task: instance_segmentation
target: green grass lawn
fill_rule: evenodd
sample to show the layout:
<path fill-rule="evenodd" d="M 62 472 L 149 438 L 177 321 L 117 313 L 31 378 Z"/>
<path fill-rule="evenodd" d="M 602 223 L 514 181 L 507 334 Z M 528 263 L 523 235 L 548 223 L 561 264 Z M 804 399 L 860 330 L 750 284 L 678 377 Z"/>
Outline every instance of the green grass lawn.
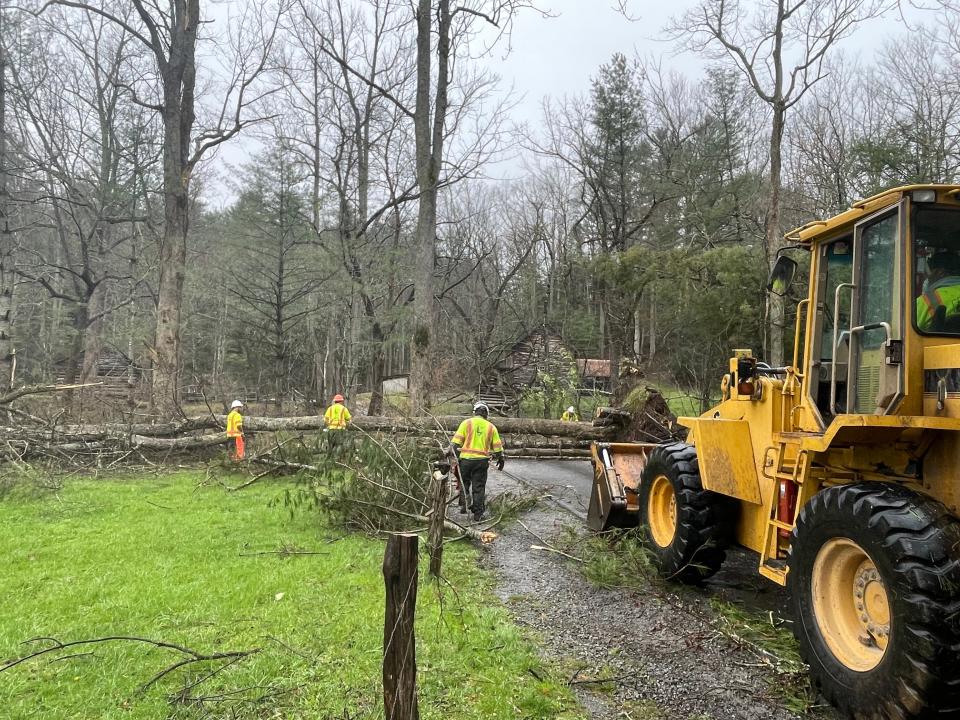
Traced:
<path fill-rule="evenodd" d="M 0 717 L 14 719 L 302 718 L 338 720 L 383 717 L 380 686 L 383 624 L 382 540 L 333 534 L 314 513 L 291 514 L 281 501 L 285 485 L 262 483 L 233 494 L 214 486 L 197 487 L 195 475 L 180 474 L 146 479 L 72 480 L 57 494 L 15 491 L 0 500 L 0 552 L 4 559 L 0 588 L 0 663 L 46 647 L 45 641 L 24 642 L 44 635 L 66 642 L 116 635 L 137 636 L 182 645 L 205 654 L 260 648 L 258 652 L 212 675 L 224 662 L 191 663 L 141 691 L 152 676 L 184 657 L 172 651 L 126 641 L 81 646 L 37 657 L 0 673 Z M 417 614 L 417 654 L 421 718 L 573 718 L 581 715 L 568 689 L 545 668 L 490 592 L 490 581 L 476 567 L 474 550 L 457 542 L 446 549 L 443 568 L 450 585 L 429 583 L 422 565 Z M 324 553 L 317 555 L 261 554 L 285 547 Z"/>

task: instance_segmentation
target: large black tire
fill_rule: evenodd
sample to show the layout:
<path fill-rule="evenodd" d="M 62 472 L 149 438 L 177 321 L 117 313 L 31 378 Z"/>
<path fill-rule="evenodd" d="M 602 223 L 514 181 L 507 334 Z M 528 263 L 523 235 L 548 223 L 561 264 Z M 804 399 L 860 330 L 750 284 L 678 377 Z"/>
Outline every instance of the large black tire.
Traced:
<path fill-rule="evenodd" d="M 725 551 L 732 541 L 738 506 L 734 499 L 702 489 L 695 448 L 682 442 L 654 448 L 644 468 L 638 490 L 639 510 L 639 523 L 644 529 L 644 543 L 652 555 L 657 570 L 663 577 L 691 584 L 698 584 L 718 571 L 725 557 Z M 664 481 L 668 481 L 675 500 L 673 529 L 672 534 L 658 528 L 656 502 L 651 503 L 651 495 L 657 495 L 656 485 L 666 488 Z"/>
<path fill-rule="evenodd" d="M 960 526 L 942 504 L 894 484 L 865 483 L 828 488 L 815 495 L 802 509 L 793 532 L 788 579 L 795 634 L 815 686 L 828 701 L 852 718 L 903 720 L 909 718 L 960 717 Z M 863 609 L 864 571 L 868 590 L 878 576 L 886 592 L 881 611 L 873 616 L 890 618 L 886 624 L 875 624 Z M 844 599 L 845 568 L 856 566 L 842 561 L 838 548 L 851 548 L 851 541 L 870 557 L 854 574 L 853 598 Z M 843 617 L 872 624 L 860 630 L 859 644 L 848 641 L 844 646 Z M 865 659 L 873 667 L 856 666 Z M 827 611 L 827 602 L 834 602 L 834 609 Z"/>

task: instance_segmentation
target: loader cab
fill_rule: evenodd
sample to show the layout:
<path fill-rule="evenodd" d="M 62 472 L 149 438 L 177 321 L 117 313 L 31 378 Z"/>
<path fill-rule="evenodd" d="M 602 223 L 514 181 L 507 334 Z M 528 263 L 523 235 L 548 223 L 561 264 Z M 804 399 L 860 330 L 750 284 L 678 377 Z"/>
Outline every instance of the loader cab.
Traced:
<path fill-rule="evenodd" d="M 805 405 L 821 431 L 838 415 L 922 414 L 923 373 L 906 374 L 910 359 L 922 366 L 924 348 L 960 336 L 960 186 L 925 186 L 900 187 L 856 204 L 852 209 L 830 220 L 814 222 L 787 235 L 808 245 L 811 253 L 810 289 L 804 364 Z"/>

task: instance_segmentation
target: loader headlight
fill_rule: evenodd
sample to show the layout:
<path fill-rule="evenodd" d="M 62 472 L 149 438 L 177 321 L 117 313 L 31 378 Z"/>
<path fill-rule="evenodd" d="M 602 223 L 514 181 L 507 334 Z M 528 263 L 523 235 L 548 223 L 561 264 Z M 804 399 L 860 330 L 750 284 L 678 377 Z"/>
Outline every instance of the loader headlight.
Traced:
<path fill-rule="evenodd" d="M 937 197 L 936 195 L 936 191 L 931 189 L 925 190 L 916 190 L 911 193 L 911 197 L 914 203 L 931 203 L 936 202 Z"/>

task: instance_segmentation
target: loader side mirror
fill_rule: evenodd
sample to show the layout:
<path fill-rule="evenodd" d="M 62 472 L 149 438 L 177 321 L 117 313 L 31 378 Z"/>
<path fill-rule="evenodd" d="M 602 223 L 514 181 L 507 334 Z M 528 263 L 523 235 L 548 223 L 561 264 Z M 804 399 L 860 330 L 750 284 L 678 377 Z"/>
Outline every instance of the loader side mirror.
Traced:
<path fill-rule="evenodd" d="M 777 259 L 770 273 L 767 285 L 767 290 L 772 293 L 779 296 L 785 296 L 794 278 L 797 268 L 797 263 L 791 258 L 785 255 L 780 255 Z"/>

